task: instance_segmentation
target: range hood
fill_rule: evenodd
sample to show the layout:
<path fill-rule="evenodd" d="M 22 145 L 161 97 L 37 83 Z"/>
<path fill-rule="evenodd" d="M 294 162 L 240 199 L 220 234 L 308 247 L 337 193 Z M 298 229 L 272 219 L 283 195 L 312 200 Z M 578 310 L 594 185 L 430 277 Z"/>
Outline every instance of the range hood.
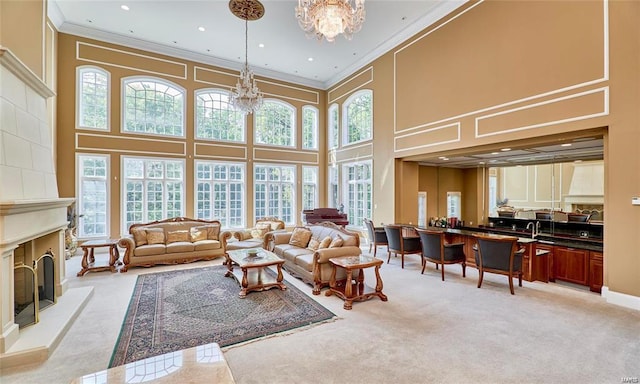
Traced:
<path fill-rule="evenodd" d="M 604 163 L 601 161 L 594 162 L 574 163 L 574 170 L 568 192 L 564 197 L 564 202 L 567 206 L 571 205 L 600 206 L 604 206 Z"/>

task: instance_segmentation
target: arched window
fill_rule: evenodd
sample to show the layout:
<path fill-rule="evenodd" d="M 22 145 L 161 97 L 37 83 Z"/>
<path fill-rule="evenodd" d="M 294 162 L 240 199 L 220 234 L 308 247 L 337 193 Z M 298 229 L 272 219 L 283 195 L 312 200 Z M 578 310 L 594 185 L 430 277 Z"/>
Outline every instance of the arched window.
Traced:
<path fill-rule="evenodd" d="M 343 109 L 343 114 L 344 124 L 343 122 L 344 139 L 343 144 L 349 144 L 372 139 L 373 125 L 373 117 L 372 90 L 362 90 L 355 93 L 344 102 Z"/>
<path fill-rule="evenodd" d="M 318 149 L 318 120 L 319 116 L 318 109 L 314 107 L 310 106 L 304 106 L 302 109 L 302 149 Z"/>
<path fill-rule="evenodd" d="M 338 140 L 339 134 L 338 136 L 339 126 L 339 109 L 337 104 L 333 104 L 329 107 L 328 114 L 328 149 L 338 148 Z"/>
<path fill-rule="evenodd" d="M 217 89 L 205 89 L 196 92 L 196 117 L 195 121 L 196 129 L 195 136 L 199 139 L 245 142 L 245 119 L 244 115 L 236 110 L 230 103 L 230 92 Z"/>
<path fill-rule="evenodd" d="M 159 79 L 147 78 L 131 78 L 123 80 L 123 131 L 128 132 L 170 136 L 184 136 L 184 116 L 185 102 L 184 91 L 170 83 Z"/>
<path fill-rule="evenodd" d="M 264 101 L 263 106 L 255 114 L 255 121 L 254 125 L 255 129 L 255 144 L 262 144 L 293 147 L 295 144 L 295 108 L 292 106 L 283 102 L 274 100 Z"/>
<path fill-rule="evenodd" d="M 95 67 L 79 67 L 77 70 L 77 93 L 76 91 L 77 119 L 76 126 L 79 128 L 100 129 L 109 130 L 109 124 L 110 77 L 108 72 L 102 69 Z"/>

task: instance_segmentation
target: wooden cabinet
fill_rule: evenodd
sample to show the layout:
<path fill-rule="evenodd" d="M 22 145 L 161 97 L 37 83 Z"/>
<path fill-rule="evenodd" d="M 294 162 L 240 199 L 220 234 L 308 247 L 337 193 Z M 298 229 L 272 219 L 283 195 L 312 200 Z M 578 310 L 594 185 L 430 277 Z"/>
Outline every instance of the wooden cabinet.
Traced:
<path fill-rule="evenodd" d="M 533 279 L 547 283 L 547 282 L 552 281 L 552 265 L 553 251 L 554 247 L 552 245 L 548 245 L 537 243 L 536 246 L 536 253 L 539 251 L 537 250 L 549 252 L 544 255 L 537 256 L 534 258 L 532 275 Z"/>
<path fill-rule="evenodd" d="M 554 248 L 553 261 L 553 275 L 555 279 L 567 281 L 583 285 L 588 285 L 589 277 L 589 251 L 581 249 L 557 246 Z"/>
<path fill-rule="evenodd" d="M 477 243 L 476 239 L 472 236 L 465 236 L 465 243 L 464 250 L 466 258 L 466 265 L 472 267 L 477 268 L 477 266 L 475 262 L 475 253 L 473 248 L 476 243 Z"/>
<path fill-rule="evenodd" d="M 589 285 L 591 291 L 600 293 L 603 285 L 603 252 L 589 251 Z"/>

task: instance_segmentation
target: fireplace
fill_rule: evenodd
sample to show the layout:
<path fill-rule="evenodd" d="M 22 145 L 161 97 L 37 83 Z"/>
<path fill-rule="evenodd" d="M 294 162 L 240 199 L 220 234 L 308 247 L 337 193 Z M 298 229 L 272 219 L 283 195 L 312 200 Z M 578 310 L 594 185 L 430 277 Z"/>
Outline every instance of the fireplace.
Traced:
<path fill-rule="evenodd" d="M 67 227 L 67 207 L 74 202 L 74 198 L 59 198 L 54 159 L 55 137 L 53 120 L 54 92 L 35 74 L 5 47 L 0 46 L 0 65 L 2 118 L 0 124 L 0 174 L 2 178 L 0 185 L 0 369 L 12 366 L 43 361 L 60 341 L 93 292 L 92 287 L 68 289 L 65 270 L 65 231 Z"/>
<path fill-rule="evenodd" d="M 14 252 L 14 310 L 15 322 L 21 329 L 39 322 L 39 315 L 41 311 L 56 303 L 55 286 L 55 256 L 51 250 L 46 251 L 43 255 L 34 260 L 28 254 L 29 243 L 19 245 Z"/>

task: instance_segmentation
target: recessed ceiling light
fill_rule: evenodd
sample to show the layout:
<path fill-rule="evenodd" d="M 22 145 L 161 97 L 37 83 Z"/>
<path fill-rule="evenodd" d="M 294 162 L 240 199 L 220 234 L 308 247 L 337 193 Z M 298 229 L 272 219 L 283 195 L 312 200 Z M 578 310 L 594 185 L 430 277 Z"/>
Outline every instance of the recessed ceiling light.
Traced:
<path fill-rule="evenodd" d="M 127 11 L 131 10 L 130 9 L 127 5 L 121 5 L 121 9 Z"/>
<path fill-rule="evenodd" d="M 262 43 L 259 43 L 258 46 L 259 48 L 263 48 L 266 46 Z"/>
<path fill-rule="evenodd" d="M 568 147 L 572 145 L 571 143 L 565 143 L 560 145 L 563 147 Z"/>
<path fill-rule="evenodd" d="M 199 31 L 204 32 L 205 31 L 205 27 L 201 26 L 199 26 L 198 29 Z"/>
<path fill-rule="evenodd" d="M 443 161 L 447 161 L 450 159 L 446 157 L 443 157 L 442 159 Z"/>
<path fill-rule="evenodd" d="M 580 163 L 583 161 L 581 160 L 575 160 L 574 163 Z"/>
<path fill-rule="evenodd" d="M 497 155 L 500 153 L 498 152 L 492 152 L 491 155 Z"/>
<path fill-rule="evenodd" d="M 485 162 L 484 161 L 480 161 L 479 164 L 485 164 Z"/>
<path fill-rule="evenodd" d="M 512 149 L 510 148 L 502 148 L 501 151 L 506 152 L 506 151 L 510 151 Z"/>
<path fill-rule="evenodd" d="M 312 62 L 314 60 L 313 57 L 309 57 L 307 60 L 310 62 Z"/>

